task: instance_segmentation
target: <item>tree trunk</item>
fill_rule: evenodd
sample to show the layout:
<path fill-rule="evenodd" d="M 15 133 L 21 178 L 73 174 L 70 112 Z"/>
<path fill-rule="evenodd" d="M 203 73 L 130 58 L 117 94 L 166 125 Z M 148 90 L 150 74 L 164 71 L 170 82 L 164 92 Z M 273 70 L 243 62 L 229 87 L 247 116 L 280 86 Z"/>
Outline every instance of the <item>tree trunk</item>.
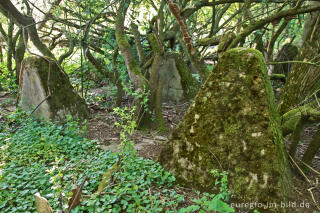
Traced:
<path fill-rule="evenodd" d="M 151 91 L 150 103 L 151 107 L 151 111 L 155 110 L 156 125 L 157 129 L 163 132 L 166 131 L 162 113 L 162 81 L 160 75 L 160 71 L 161 63 L 162 65 L 164 59 L 163 54 L 163 49 L 155 35 L 151 34 L 148 34 L 148 39 L 151 45 L 153 52 L 154 57 L 152 65 L 150 69 L 150 72 L 149 87 Z"/>
<path fill-rule="evenodd" d="M 1 45 L 0 46 L 0 62 L 3 62 L 3 53 Z"/>
<path fill-rule="evenodd" d="M 312 161 L 316 154 L 320 148 L 320 129 L 319 127 L 308 147 L 302 158 L 302 162 L 306 163 L 307 165 L 311 166 Z M 307 166 L 303 165 L 301 165 L 304 171 L 308 171 L 310 169 Z"/>
<path fill-rule="evenodd" d="M 187 48 L 186 55 L 187 53 L 192 64 L 196 69 L 200 75 L 202 81 L 205 81 L 209 74 L 210 73 L 205 63 L 201 60 L 198 52 L 194 47 L 193 42 L 192 44 L 192 39 L 188 31 L 188 26 L 187 26 L 183 17 L 180 10 L 179 6 L 176 4 L 171 0 L 166 0 L 168 5 L 169 9 L 176 19 L 179 24 L 182 37 Z"/>
<path fill-rule="evenodd" d="M 119 54 L 119 50 L 118 46 L 117 46 L 114 52 L 112 60 L 112 64 L 113 74 L 115 75 L 114 82 L 116 85 L 117 89 L 117 93 L 116 98 L 117 96 L 116 102 L 116 106 L 119 107 L 121 106 L 122 99 L 124 91 L 123 90 L 122 80 L 121 80 L 119 72 L 117 69 L 117 58 Z"/>
<path fill-rule="evenodd" d="M 141 66 L 143 63 L 144 65 L 145 59 L 145 57 L 142 46 L 140 39 L 140 34 L 138 30 L 138 26 L 132 22 L 131 27 L 134 37 L 136 48 L 139 58 Z"/>
<path fill-rule="evenodd" d="M 8 27 L 8 32 L 7 36 L 8 34 L 7 41 L 7 68 L 9 72 L 13 75 L 12 61 L 13 55 L 13 48 L 16 48 L 13 45 L 13 37 L 14 23 L 11 21 L 10 20 Z"/>
<path fill-rule="evenodd" d="M 320 67 L 304 63 L 295 63 L 292 68 L 284 88 L 280 96 L 279 108 L 280 116 L 287 112 L 291 109 L 300 104 L 317 90 L 320 88 Z M 319 53 L 320 45 L 320 15 L 318 18 L 314 20 L 312 24 L 313 28 L 310 28 L 300 52 L 296 57 L 296 61 L 300 61 L 304 62 L 308 61 L 312 62 L 311 60 Z"/>
<path fill-rule="evenodd" d="M 134 57 L 129 43 L 126 38 L 126 35 L 124 30 L 124 26 L 125 16 L 128 8 L 130 4 L 130 0 L 124 0 L 120 2 L 117 14 L 116 21 L 116 40 L 124 59 L 128 73 L 130 79 L 133 84 L 134 88 L 142 93 L 147 88 L 148 82 L 142 74 L 141 69 Z M 144 126 L 145 123 L 149 123 L 145 119 L 146 114 L 144 108 L 140 103 L 140 101 L 136 101 L 136 114 L 139 127 L 140 126 Z"/>
<path fill-rule="evenodd" d="M 124 30 L 124 25 L 125 15 L 128 8 L 129 4 L 130 1 L 126 0 L 122 1 L 121 2 L 118 11 L 117 15 L 116 28 L 116 40 L 119 47 L 124 58 L 126 66 L 128 71 L 129 77 L 136 89 L 143 89 L 145 88 L 143 87 L 147 85 L 147 81 L 142 75 L 140 67 L 134 58 L 131 48 L 126 38 L 126 36 Z"/>
<path fill-rule="evenodd" d="M 25 54 L 25 50 L 26 48 L 24 42 L 24 37 L 27 42 L 28 38 L 28 34 L 24 31 L 21 31 L 21 32 L 18 43 L 16 50 L 15 58 L 16 68 L 16 83 L 19 84 L 20 74 L 22 62 Z M 24 32 L 24 36 L 23 34 Z"/>
<path fill-rule="evenodd" d="M 312 12 L 308 14 L 307 15 L 305 21 L 303 32 L 301 40 L 301 45 L 302 47 L 307 38 L 308 34 L 308 32 L 314 28 L 313 24 L 318 17 L 319 17 L 320 13 L 320 11 L 314 11 L 316 12 Z M 311 6 L 320 6 L 320 2 L 318 1 L 308 1 L 308 4 Z"/>

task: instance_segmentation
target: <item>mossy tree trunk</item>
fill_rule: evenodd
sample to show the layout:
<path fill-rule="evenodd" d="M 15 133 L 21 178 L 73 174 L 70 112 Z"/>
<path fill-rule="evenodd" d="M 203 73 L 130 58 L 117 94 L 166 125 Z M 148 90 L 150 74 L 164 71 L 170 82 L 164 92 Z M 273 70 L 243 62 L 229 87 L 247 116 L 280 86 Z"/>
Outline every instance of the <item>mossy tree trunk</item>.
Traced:
<path fill-rule="evenodd" d="M 163 64 L 164 56 L 164 52 L 163 48 L 157 38 L 154 34 L 150 33 L 148 36 L 149 43 L 150 43 L 152 48 L 154 57 L 152 65 L 150 69 L 150 72 L 149 87 L 151 91 L 150 103 L 151 105 L 151 111 L 155 110 L 155 118 L 158 131 L 159 130 L 163 132 L 166 131 L 162 113 L 162 82 L 160 74 L 160 69 L 162 62 Z"/>
<path fill-rule="evenodd" d="M 28 40 L 28 34 L 26 32 L 21 30 L 21 33 L 19 39 L 18 44 L 16 48 L 15 60 L 16 66 L 16 83 L 19 84 L 20 73 L 21 69 L 22 62 L 25 54 L 25 50 L 26 48 L 24 43 L 24 39 L 27 40 Z M 24 34 L 24 35 L 22 34 L 23 32 Z"/>
<path fill-rule="evenodd" d="M 269 42 L 268 41 L 267 54 L 267 58 L 272 60 L 273 56 L 275 42 L 276 42 L 278 38 L 284 30 L 288 24 L 290 20 L 289 19 L 285 19 L 284 21 L 276 31 L 274 33 L 274 27 L 275 29 L 276 25 L 273 25 L 272 36 Z"/>
<path fill-rule="evenodd" d="M 192 64 L 196 69 L 200 75 L 202 81 L 205 81 L 209 74 L 210 73 L 206 65 L 203 60 L 202 61 L 198 52 L 194 47 L 192 39 L 189 32 L 188 31 L 188 27 L 186 23 L 178 5 L 171 0 L 166 0 L 167 3 L 170 11 L 174 16 L 178 23 L 180 27 L 180 31 L 184 42 L 184 45 L 186 45 L 186 53 L 189 57 L 190 61 Z"/>
<path fill-rule="evenodd" d="M 132 23 L 131 26 L 132 32 L 134 36 L 135 44 L 138 55 L 139 56 L 140 64 L 144 64 L 145 60 L 145 57 L 142 45 L 140 39 L 141 41 L 141 37 L 140 34 L 138 30 L 138 26 L 136 24 Z"/>
<path fill-rule="evenodd" d="M 301 40 L 301 47 L 307 39 L 308 33 L 310 30 L 314 28 L 314 26 L 313 24 L 318 17 L 319 17 L 320 13 L 320 11 L 319 10 L 307 14 L 305 21 L 303 32 Z M 320 6 L 320 2 L 318 1 L 308 1 L 307 3 L 308 5 L 316 7 L 316 6 Z"/>
<path fill-rule="evenodd" d="M 316 124 L 320 122 L 320 113 L 318 109 L 314 107 L 313 108 L 314 104 L 318 104 L 314 101 L 306 105 L 293 109 L 286 113 L 281 117 L 282 123 L 282 129 L 283 135 L 287 135 L 292 133 L 290 146 L 289 151 L 290 154 L 294 159 L 298 143 L 301 139 L 301 135 L 303 131 L 305 126 L 312 125 Z M 307 149 L 303 156 L 302 161 L 306 164 L 301 163 L 301 167 L 304 171 L 308 171 L 309 169 L 305 164 L 310 165 L 318 150 L 320 149 L 319 128 L 318 129 L 312 140 L 309 144 Z"/>
<path fill-rule="evenodd" d="M 306 105 L 293 109 L 281 116 L 282 128 L 283 135 L 286 136 L 294 132 L 294 131 L 297 127 L 300 121 L 302 121 L 305 125 L 309 125 L 314 124 L 320 122 L 320 112 L 315 108 L 311 106 L 315 103 L 311 103 L 307 105 Z"/>
<path fill-rule="evenodd" d="M 216 191 L 214 177 L 210 174 L 211 169 L 225 170 L 229 172 L 229 186 L 234 196 L 234 202 L 244 202 L 257 201 L 264 204 L 274 202 L 278 203 L 282 201 L 286 202 L 290 193 L 290 171 L 281 131 L 279 116 L 274 101 L 274 97 L 265 62 L 261 53 L 257 50 L 239 48 L 226 51 L 220 58 L 217 64 L 178 126 L 171 135 L 166 148 L 162 150 L 159 159 L 164 168 L 175 174 L 178 181 L 184 185 L 206 191 Z M 286 212 L 285 209 L 259 209 L 260 212 Z"/>
<path fill-rule="evenodd" d="M 8 25 L 7 42 L 7 68 L 10 73 L 13 74 L 12 62 L 13 54 L 13 49 L 15 48 L 13 43 L 13 39 L 14 23 L 11 21 L 10 20 Z"/>
<path fill-rule="evenodd" d="M 315 91 L 320 88 L 320 67 L 304 63 L 295 63 L 292 68 L 284 88 L 281 94 L 280 93 L 279 111 L 281 115 L 287 112 L 291 109 L 298 105 L 307 98 Z M 307 32 L 306 39 L 301 49 L 296 58 L 296 61 L 308 61 L 312 62 L 315 56 L 318 55 L 320 47 L 320 15 L 317 19 L 313 19 L 312 28 L 306 28 L 310 31 Z"/>
<path fill-rule="evenodd" d="M 130 4 L 130 0 L 121 1 L 118 10 L 116 20 L 116 40 L 121 52 L 125 62 L 129 77 L 134 86 L 136 90 L 143 92 L 148 86 L 148 82 L 142 74 L 141 69 L 134 57 L 129 42 L 128 43 L 124 29 L 125 15 Z M 137 106 L 136 112 L 137 120 L 140 126 L 144 126 L 145 124 L 149 123 L 146 117 L 147 116 L 143 106 L 140 103 L 140 101 L 136 101 L 136 108 Z"/>
<path fill-rule="evenodd" d="M 174 54 L 176 66 L 179 72 L 181 79 L 182 89 L 183 87 L 184 98 L 187 100 L 194 98 L 199 90 L 200 86 L 200 84 L 192 75 L 187 65 L 184 61 L 182 56 L 178 54 Z"/>
<path fill-rule="evenodd" d="M 298 47 L 295 46 L 295 45 L 288 43 L 283 46 L 279 52 L 275 60 L 277 62 L 290 61 L 294 61 L 296 56 L 298 52 Z M 277 74 L 283 74 L 287 77 L 292 67 L 292 64 L 288 63 L 283 63 L 285 64 L 276 64 L 272 73 Z"/>
<path fill-rule="evenodd" d="M 306 163 L 304 164 L 301 164 L 301 168 L 305 171 L 308 171 L 309 169 L 305 164 L 311 166 L 312 161 L 314 158 L 316 154 L 320 148 L 320 127 L 318 127 L 317 131 L 310 142 L 310 143 L 307 149 L 302 158 L 302 162 Z"/>
<path fill-rule="evenodd" d="M 1 44 L 0 47 L 0 62 L 3 62 L 3 52 Z"/>
<path fill-rule="evenodd" d="M 115 76 L 113 80 L 116 85 L 117 89 L 117 91 L 116 98 L 117 96 L 116 102 L 116 106 L 120 107 L 121 105 L 122 100 L 124 91 L 123 90 L 122 80 L 121 80 L 119 72 L 117 69 L 117 60 L 119 53 L 119 49 L 117 45 L 113 54 L 112 61 L 112 68 L 114 76 Z"/>
<path fill-rule="evenodd" d="M 123 2 L 122 0 L 118 9 L 116 24 L 116 40 L 122 54 L 123 55 L 130 79 L 136 88 L 137 89 L 143 89 L 147 85 L 147 81 L 144 77 L 141 72 L 141 69 L 134 57 L 129 43 L 128 43 L 124 29 L 124 25 L 125 15 L 129 6 L 130 2 L 131 1 L 125 0 Z"/>

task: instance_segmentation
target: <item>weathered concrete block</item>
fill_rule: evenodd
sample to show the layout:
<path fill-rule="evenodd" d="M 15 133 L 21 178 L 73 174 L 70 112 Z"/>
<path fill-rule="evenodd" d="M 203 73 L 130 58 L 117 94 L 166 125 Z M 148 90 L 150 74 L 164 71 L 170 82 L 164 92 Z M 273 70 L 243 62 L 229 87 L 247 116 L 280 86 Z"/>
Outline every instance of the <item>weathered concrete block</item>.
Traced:
<path fill-rule="evenodd" d="M 61 120 L 65 119 L 67 115 L 71 115 L 75 118 L 88 118 L 89 112 L 85 102 L 78 94 L 74 92 L 73 88 L 69 81 L 68 76 L 56 65 L 58 64 L 51 62 L 49 65 L 49 62 L 43 58 L 39 57 L 30 57 L 23 60 L 20 76 L 19 94 L 18 99 L 20 105 L 23 110 L 33 110 L 42 102 L 43 102 L 34 113 L 35 117 L 42 118 L 46 120 L 52 119 L 53 120 Z"/>
<path fill-rule="evenodd" d="M 174 53 L 166 54 L 164 60 L 160 67 L 159 73 L 162 78 L 162 99 L 165 101 L 176 101 L 178 102 L 184 99 L 189 99 L 194 98 L 200 86 L 200 85 L 192 75 L 188 66 L 183 60 L 183 58 L 178 54 Z"/>
<path fill-rule="evenodd" d="M 265 204 L 273 202 L 279 203 L 286 200 L 289 193 L 290 175 L 281 130 L 279 124 L 279 116 L 274 102 L 274 98 L 264 59 L 261 53 L 253 49 L 236 48 L 228 51 L 221 55 L 218 63 L 196 97 L 194 102 L 186 113 L 181 122 L 170 137 L 167 147 L 162 151 L 159 159 L 164 168 L 175 174 L 178 181 L 182 184 L 206 191 L 214 191 L 214 178 L 209 171 L 213 169 L 229 171 L 229 187 L 233 193 L 235 201 L 248 202 L 259 202 Z M 268 212 L 280 212 L 285 210 L 268 209 Z"/>
<path fill-rule="evenodd" d="M 167 58 L 161 66 L 159 72 L 162 77 L 163 81 L 162 92 L 162 96 L 164 100 L 179 101 L 183 99 L 183 90 L 181 82 L 181 78 L 179 74 L 179 72 L 176 66 L 175 59 L 174 57 L 167 57 Z"/>

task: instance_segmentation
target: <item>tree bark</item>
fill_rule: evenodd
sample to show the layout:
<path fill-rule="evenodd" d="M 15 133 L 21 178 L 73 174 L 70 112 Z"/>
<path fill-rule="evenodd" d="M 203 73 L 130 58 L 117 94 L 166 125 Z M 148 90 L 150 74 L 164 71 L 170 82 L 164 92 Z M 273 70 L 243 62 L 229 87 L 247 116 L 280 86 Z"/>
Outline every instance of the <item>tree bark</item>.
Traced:
<path fill-rule="evenodd" d="M 128 8 L 130 4 L 130 0 L 124 0 L 120 2 L 117 14 L 116 21 L 116 40 L 125 62 L 128 73 L 130 79 L 133 84 L 134 88 L 140 92 L 143 92 L 148 86 L 148 82 L 142 74 L 141 69 L 134 57 L 129 43 L 126 38 L 126 35 L 124 30 L 124 26 L 125 16 Z M 136 102 L 136 119 L 139 126 L 143 126 L 148 125 L 150 119 L 146 119 L 146 113 L 142 105 L 138 99 Z"/>
<path fill-rule="evenodd" d="M 320 128 L 318 128 L 317 132 L 315 134 L 312 139 L 312 140 L 309 145 L 307 149 L 302 158 L 302 162 L 306 163 L 307 165 L 311 166 L 312 162 L 313 159 L 320 148 Z M 302 167 L 304 171 L 308 171 L 310 169 L 307 166 L 303 165 L 302 166 Z"/>
<path fill-rule="evenodd" d="M 121 106 L 122 99 L 124 91 L 123 90 L 122 80 L 121 80 L 119 72 L 117 69 L 117 58 L 119 54 L 119 49 L 117 45 L 116 47 L 113 56 L 112 61 L 112 65 L 113 73 L 115 76 L 114 82 L 116 85 L 117 89 L 117 93 L 116 106 L 119 107 Z"/>
<path fill-rule="evenodd" d="M 161 63 L 162 65 L 164 59 L 163 54 L 163 48 L 154 34 L 150 33 L 149 35 L 148 33 L 148 39 L 151 45 L 153 52 L 154 57 L 152 65 L 150 69 L 150 72 L 149 87 L 151 91 L 150 103 L 151 107 L 151 111 L 155 110 L 155 117 L 157 129 L 163 132 L 166 130 L 163 118 L 162 111 L 162 80 L 160 75 L 160 71 Z"/>
<path fill-rule="evenodd" d="M 116 25 L 116 40 L 122 54 L 128 71 L 129 77 L 136 89 L 142 89 L 142 91 L 147 84 L 147 80 L 144 77 L 141 72 L 141 69 L 138 64 L 134 58 L 130 45 L 127 40 L 126 37 L 124 29 L 124 25 L 125 15 L 127 10 L 130 3 L 130 1 L 126 0 L 123 1 L 122 0 L 118 9 Z"/>
<path fill-rule="evenodd" d="M 305 21 L 303 32 L 301 40 L 301 46 L 302 46 L 307 38 L 307 35 L 310 30 L 313 29 L 314 26 L 312 25 L 320 14 L 320 11 L 317 11 L 307 14 Z M 320 6 L 320 2 L 318 1 L 310 1 L 307 3 L 311 6 Z"/>
<path fill-rule="evenodd" d="M 171 0 L 166 0 L 168 5 L 169 9 L 174 16 L 178 23 L 180 27 L 180 29 L 184 42 L 187 47 L 188 55 L 190 60 L 192 64 L 197 70 L 199 73 L 202 80 L 203 81 L 207 78 L 210 72 L 207 68 L 206 64 L 201 60 L 198 52 L 194 47 L 193 42 L 192 44 L 192 39 L 188 31 L 188 26 L 187 26 L 183 17 L 180 10 L 179 6 L 176 4 Z"/>
<path fill-rule="evenodd" d="M 139 57 L 140 63 L 140 64 L 144 64 L 145 61 L 145 57 L 142 46 L 140 39 L 140 34 L 138 30 L 138 26 L 136 24 L 132 23 L 131 26 L 132 32 L 134 36 L 135 43 L 137 52 Z"/>
<path fill-rule="evenodd" d="M 13 75 L 12 61 L 13 55 L 13 50 L 14 46 L 13 45 L 13 37 L 14 23 L 11 21 L 10 21 L 8 26 L 7 47 L 7 68 L 9 72 Z"/>
<path fill-rule="evenodd" d="M 24 37 L 26 41 L 27 39 L 28 41 L 28 36 L 27 32 L 21 30 L 21 31 L 18 43 L 16 50 L 15 58 L 16 68 L 16 83 L 19 84 L 20 80 L 20 73 L 23 59 L 24 59 L 25 52 L 26 46 L 25 48 Z M 23 34 L 24 32 L 24 36 Z"/>
<path fill-rule="evenodd" d="M 59 57 L 58 61 L 59 65 L 60 63 L 61 65 L 64 60 L 65 59 L 70 56 L 71 56 L 74 50 L 75 45 L 75 41 L 74 40 L 71 36 L 70 34 L 69 39 L 69 50 L 63 54 Z"/>
<path fill-rule="evenodd" d="M 320 67 L 304 63 L 295 63 L 292 67 L 286 83 L 284 88 L 280 95 L 279 108 L 280 116 L 287 112 L 291 109 L 300 104 L 305 100 L 309 98 L 316 91 L 320 88 Z M 298 61 L 304 61 L 302 62 L 311 61 L 319 53 L 320 45 L 320 16 L 310 24 L 314 27 L 310 28 L 308 34 L 307 32 L 306 40 L 303 45 L 295 60 Z"/>

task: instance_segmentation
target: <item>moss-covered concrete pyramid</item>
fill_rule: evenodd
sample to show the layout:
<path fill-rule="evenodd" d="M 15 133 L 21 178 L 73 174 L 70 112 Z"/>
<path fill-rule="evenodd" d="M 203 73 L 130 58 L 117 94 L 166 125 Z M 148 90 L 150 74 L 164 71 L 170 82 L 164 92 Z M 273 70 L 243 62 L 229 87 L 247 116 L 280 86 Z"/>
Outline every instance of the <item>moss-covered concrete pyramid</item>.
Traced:
<path fill-rule="evenodd" d="M 210 174 L 210 170 L 229 171 L 229 186 L 234 196 L 234 200 L 241 202 L 259 202 L 264 204 L 275 202 L 280 205 L 280 202 L 285 200 L 289 192 L 290 176 L 282 136 L 279 125 L 279 118 L 274 101 L 273 94 L 265 63 L 261 53 L 253 49 L 238 48 L 229 50 L 223 54 L 209 77 L 196 97 L 194 102 L 188 110 L 179 125 L 170 137 L 167 147 L 162 151 L 159 159 L 164 168 L 174 173 L 178 181 L 185 185 L 207 191 L 214 191 L 214 177 Z M 266 212 L 281 212 L 273 208 Z"/>
<path fill-rule="evenodd" d="M 19 94 L 18 100 L 22 109 L 31 111 L 38 107 L 32 114 L 39 118 L 43 118 L 47 120 L 61 120 L 65 119 L 67 115 L 71 115 L 75 118 L 85 118 L 89 116 L 89 111 L 84 100 L 76 93 L 74 91 L 72 86 L 69 81 L 68 77 L 58 66 L 55 62 L 51 62 L 41 57 L 29 57 L 23 61 L 20 75 Z"/>

